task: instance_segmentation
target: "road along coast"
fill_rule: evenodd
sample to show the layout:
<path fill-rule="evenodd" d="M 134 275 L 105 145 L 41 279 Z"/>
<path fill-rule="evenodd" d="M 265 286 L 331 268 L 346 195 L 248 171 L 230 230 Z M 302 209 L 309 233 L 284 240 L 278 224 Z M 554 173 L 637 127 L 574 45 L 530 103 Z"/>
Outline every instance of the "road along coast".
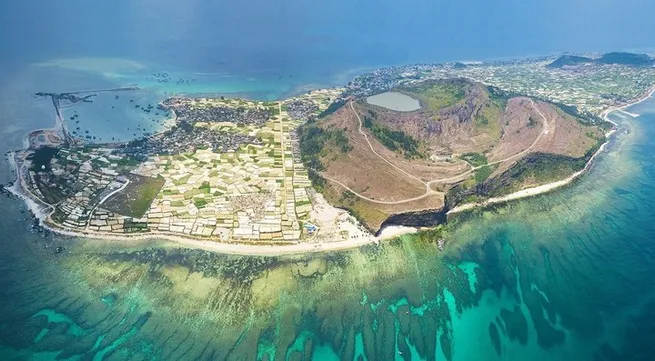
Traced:
<path fill-rule="evenodd" d="M 19 166 L 15 158 L 17 153 L 10 153 L 9 160 L 17 175 L 17 179 L 8 190 L 23 200 L 44 228 L 56 233 L 67 236 L 100 239 L 113 242 L 124 242 L 136 244 L 154 240 L 165 240 L 174 242 L 182 246 L 227 254 L 261 256 L 272 256 L 334 251 L 355 248 L 373 243 L 377 243 L 381 240 L 394 238 L 402 234 L 411 233 L 419 230 L 409 227 L 389 227 L 387 231 L 382 231 L 379 237 L 374 236 L 330 242 L 299 242 L 292 244 L 280 244 L 261 242 L 254 244 L 231 242 L 219 242 L 188 237 L 162 232 L 151 232 L 144 234 L 116 235 L 84 230 L 84 231 L 68 229 L 64 226 L 56 225 L 49 219 L 54 210 L 51 206 L 41 202 L 33 195 L 29 191 L 24 183 L 23 166 Z M 644 101 L 655 94 L 655 85 L 644 95 L 633 101 L 610 108 L 602 112 L 601 117 L 616 126 L 606 133 L 607 141 L 601 145 L 587 163 L 583 169 L 562 180 L 532 188 L 524 189 L 508 195 L 489 199 L 483 202 L 464 204 L 450 210 L 447 214 L 453 214 L 491 205 L 534 196 L 549 192 L 567 185 L 588 171 L 599 154 L 605 150 L 610 138 L 616 130 L 617 124 L 607 117 L 612 111 L 621 110 Z"/>
<path fill-rule="evenodd" d="M 488 199 L 483 202 L 473 203 L 469 203 L 458 206 L 448 211 L 448 215 L 464 212 L 477 208 L 535 196 L 547 193 L 568 185 L 588 171 L 599 155 L 606 149 L 611 137 L 617 131 L 618 124 L 609 118 L 609 114 L 615 111 L 621 111 L 624 109 L 640 103 L 652 97 L 655 93 L 655 86 L 653 86 L 642 96 L 632 101 L 609 108 L 602 112 L 600 116 L 604 120 L 614 125 L 614 128 L 610 130 L 605 134 L 606 140 L 593 155 L 586 164 L 583 169 L 562 180 L 535 187 L 524 189 L 501 197 L 497 197 Z M 638 116 L 636 113 L 630 116 Z"/>

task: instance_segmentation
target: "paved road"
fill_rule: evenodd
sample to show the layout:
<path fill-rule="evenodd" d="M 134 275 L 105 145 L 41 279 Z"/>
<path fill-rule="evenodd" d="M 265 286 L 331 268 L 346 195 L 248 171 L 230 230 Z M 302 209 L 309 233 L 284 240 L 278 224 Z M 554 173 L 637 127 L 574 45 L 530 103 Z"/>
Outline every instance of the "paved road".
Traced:
<path fill-rule="evenodd" d="M 107 200 L 114 195 L 125 189 L 129 184 L 130 183 L 129 179 L 119 187 L 111 192 L 98 202 L 89 214 L 88 219 L 88 221 L 85 227 L 85 230 L 88 230 L 92 218 L 94 213 L 100 205 L 101 205 Z"/>

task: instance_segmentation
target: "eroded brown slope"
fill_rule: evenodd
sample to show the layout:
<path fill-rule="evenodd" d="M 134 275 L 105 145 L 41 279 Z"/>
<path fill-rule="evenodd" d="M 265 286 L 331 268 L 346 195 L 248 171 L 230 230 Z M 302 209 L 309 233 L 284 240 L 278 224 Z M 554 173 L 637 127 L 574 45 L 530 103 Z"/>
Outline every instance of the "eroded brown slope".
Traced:
<path fill-rule="evenodd" d="M 333 204 L 351 209 L 371 230 L 377 230 L 389 216 L 402 213 L 443 209 L 445 202 L 445 195 L 455 189 L 461 194 L 468 195 L 475 194 L 484 184 L 502 176 L 507 177 L 508 171 L 528 155 L 547 154 L 571 158 L 584 157 L 602 138 L 602 130 L 597 126 L 585 124 L 551 104 L 524 97 L 502 98 L 481 84 L 459 79 L 453 80 L 430 81 L 402 87 L 394 90 L 419 99 L 422 109 L 411 112 L 399 112 L 368 104 L 364 98 L 354 100 L 313 126 L 343 134 L 349 143 L 348 150 L 338 149 L 328 143 L 318 156 L 323 166 L 318 172 L 325 178 L 325 196 Z M 537 184 L 541 181 L 534 176 L 519 180 L 525 184 L 512 184 L 511 189 Z M 408 150 L 402 147 L 402 139 L 416 145 L 416 149 Z M 389 140 L 388 134 L 401 141 L 394 143 Z M 494 188 L 496 193 L 507 184 L 505 179 L 503 185 Z M 458 201 L 465 201 L 467 197 L 459 197 Z"/>

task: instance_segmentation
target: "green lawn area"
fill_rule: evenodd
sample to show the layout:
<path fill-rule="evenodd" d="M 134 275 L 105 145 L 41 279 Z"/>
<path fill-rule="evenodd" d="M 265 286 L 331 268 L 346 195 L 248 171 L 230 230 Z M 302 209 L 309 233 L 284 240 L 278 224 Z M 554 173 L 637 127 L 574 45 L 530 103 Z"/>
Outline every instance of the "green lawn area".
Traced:
<path fill-rule="evenodd" d="M 191 175 L 192 174 L 187 174 L 189 175 L 186 175 L 177 180 L 175 180 L 172 182 L 176 185 L 182 185 L 186 184 L 189 179 L 190 179 Z"/>
<path fill-rule="evenodd" d="M 485 165 L 475 170 L 474 176 L 475 182 L 479 184 L 480 183 L 484 182 L 495 170 L 498 166 L 497 164 L 492 166 L 486 165 Z"/>
<path fill-rule="evenodd" d="M 130 181 L 127 187 L 113 196 L 103 204 L 103 208 L 122 215 L 138 218 L 143 217 L 165 182 L 164 178 L 160 177 L 156 178 L 148 177 L 132 174 L 125 175 Z"/>
<path fill-rule="evenodd" d="M 464 98 L 465 93 L 463 84 L 457 84 L 438 82 L 426 82 L 417 88 L 406 89 L 400 89 L 404 92 L 423 101 L 429 110 L 437 111 L 455 104 Z"/>
<path fill-rule="evenodd" d="M 473 166 L 476 167 L 484 165 L 488 163 L 486 156 L 480 153 L 464 153 L 459 157 L 463 160 L 469 163 Z"/>

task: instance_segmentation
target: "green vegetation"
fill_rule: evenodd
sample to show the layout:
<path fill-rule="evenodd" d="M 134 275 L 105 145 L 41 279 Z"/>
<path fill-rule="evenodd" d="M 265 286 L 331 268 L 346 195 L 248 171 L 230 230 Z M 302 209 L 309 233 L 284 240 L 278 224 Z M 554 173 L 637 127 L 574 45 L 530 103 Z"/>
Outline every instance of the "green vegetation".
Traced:
<path fill-rule="evenodd" d="M 355 218 L 370 231 L 375 232 L 378 226 L 384 222 L 389 216 L 389 215 L 373 207 L 367 203 L 355 198 L 348 204 L 341 203 L 341 206 L 345 207 L 349 212 Z"/>
<path fill-rule="evenodd" d="M 208 181 L 204 181 L 200 187 L 199 186 L 199 190 L 203 192 L 204 193 L 209 194 L 210 192 L 210 185 Z"/>
<path fill-rule="evenodd" d="M 489 98 L 475 115 L 474 118 L 474 123 L 477 128 L 483 128 L 483 132 L 488 135 L 499 139 L 502 135 L 501 119 L 506 107 L 506 100 L 492 97 L 490 92 Z"/>
<path fill-rule="evenodd" d="M 483 182 L 491 175 L 492 171 L 490 167 L 486 165 L 475 170 L 474 177 L 476 183 L 481 183 Z"/>
<path fill-rule="evenodd" d="M 136 222 L 132 219 L 126 219 L 123 226 L 123 229 L 125 233 L 143 232 L 148 232 L 147 223 L 140 222 Z"/>
<path fill-rule="evenodd" d="M 483 116 L 476 116 L 475 119 L 475 124 L 479 126 L 485 126 L 489 124 L 489 119 Z"/>
<path fill-rule="evenodd" d="M 460 156 L 460 160 L 461 159 L 469 163 L 474 167 L 485 165 L 489 162 L 488 161 L 485 155 L 478 153 L 465 153 Z"/>
<path fill-rule="evenodd" d="M 164 184 L 166 180 L 162 177 L 153 178 L 132 174 L 125 175 L 130 181 L 126 188 L 112 197 L 102 205 L 103 207 L 118 214 L 137 218 L 141 218 L 146 212 Z"/>
<path fill-rule="evenodd" d="M 369 110 L 367 115 L 364 116 L 363 126 L 370 130 L 373 134 L 384 146 L 393 151 L 398 152 L 402 152 L 406 158 L 419 158 L 423 156 L 418 150 L 419 144 L 416 140 L 402 131 L 398 130 L 395 131 L 374 122 L 377 115 L 374 111 Z"/>
<path fill-rule="evenodd" d="M 492 86 L 487 86 L 487 90 L 489 94 L 489 97 L 492 103 L 501 109 L 504 110 L 506 107 L 508 100 L 513 97 L 520 96 L 520 94 L 508 91 Z"/>
<path fill-rule="evenodd" d="M 423 156 L 418 150 L 418 142 L 411 137 L 407 135 L 402 131 L 393 131 L 388 128 L 375 124 L 370 129 L 374 135 L 384 146 L 393 151 L 403 150 L 402 151 L 406 158 L 417 158 Z"/>
<path fill-rule="evenodd" d="M 327 116 L 335 112 L 340 109 L 340 108 L 346 104 L 346 100 L 344 99 L 338 99 L 330 104 L 327 108 L 318 115 L 318 118 L 322 118 Z"/>
<path fill-rule="evenodd" d="M 501 195 L 513 192 L 519 189 L 521 184 L 530 179 L 541 184 L 562 179 L 583 168 L 586 163 L 586 157 L 575 158 L 559 155 L 540 153 L 533 153 L 520 160 L 516 165 L 504 173 L 502 177 L 512 180 L 510 184 L 501 188 L 497 187 L 491 195 Z"/>
<path fill-rule="evenodd" d="M 207 205 L 207 201 L 206 200 L 201 198 L 202 199 L 194 199 L 194 204 L 198 209 L 203 208 Z"/>
<path fill-rule="evenodd" d="M 318 172 L 311 168 L 309 168 L 308 171 L 308 177 L 311 181 L 312 185 L 317 191 L 322 192 L 325 188 L 326 181 L 325 180 Z"/>
<path fill-rule="evenodd" d="M 181 185 L 186 184 L 189 179 L 190 179 L 191 175 L 192 174 L 188 174 L 184 176 L 177 180 L 175 180 L 173 181 L 174 185 Z"/>
<path fill-rule="evenodd" d="M 646 54 L 642 54 L 622 52 L 613 52 L 604 54 L 599 58 L 594 61 L 604 64 L 621 64 L 633 66 L 649 66 L 655 64 L 655 60 Z"/>
<path fill-rule="evenodd" d="M 557 59 L 545 66 L 550 69 L 557 68 L 561 68 L 565 66 L 573 66 L 581 64 L 590 63 L 594 62 L 594 59 L 587 57 L 572 55 L 562 55 Z"/>
<path fill-rule="evenodd" d="M 475 170 L 474 175 L 474 179 L 477 184 L 478 184 L 482 183 L 488 179 L 490 175 L 494 172 L 497 167 L 497 165 L 491 165 L 493 166 L 485 165 Z"/>
<path fill-rule="evenodd" d="M 419 230 L 418 232 L 409 235 L 396 238 L 389 243 L 393 244 L 398 243 L 404 238 L 413 244 L 436 245 L 439 240 L 444 238 L 446 233 L 446 229 L 447 225 L 440 224 L 435 227 Z"/>
<path fill-rule="evenodd" d="M 50 183 L 46 178 L 45 182 L 37 172 L 34 177 L 35 183 L 38 188 L 46 201 L 50 204 L 55 204 L 65 199 L 67 195 L 58 187 L 52 187 Z"/>
<path fill-rule="evenodd" d="M 353 148 L 345 134 L 344 130 L 340 129 L 334 129 L 326 130 L 315 125 L 309 125 L 298 128 L 298 132 L 300 140 L 300 148 L 302 155 L 302 160 L 309 169 L 313 169 L 320 171 L 325 168 L 319 158 L 327 155 L 330 143 L 334 145 L 341 153 L 346 153 L 352 150 Z"/>
<path fill-rule="evenodd" d="M 352 206 L 358 199 L 358 197 L 352 192 L 348 190 L 347 190 L 343 192 L 342 191 L 341 197 L 339 201 L 343 204 L 350 206 Z"/>
<path fill-rule="evenodd" d="M 342 153 L 346 153 L 352 150 L 353 148 L 349 143 L 349 141 L 345 134 L 343 130 L 338 130 L 340 131 L 332 131 L 331 134 L 337 146 L 341 151 Z"/>
<path fill-rule="evenodd" d="M 124 156 L 114 162 L 119 166 L 128 167 L 134 167 L 138 166 L 141 162 L 134 158 L 135 157 L 128 156 Z"/>
<path fill-rule="evenodd" d="M 453 187 L 447 192 L 446 199 L 447 207 L 451 208 L 457 205 L 469 202 L 479 201 L 485 198 L 505 195 L 519 190 L 527 184 L 543 184 L 563 179 L 582 169 L 597 150 L 606 140 L 604 136 L 597 139 L 597 143 L 586 152 L 584 156 L 577 158 L 557 154 L 543 153 L 532 153 L 523 158 L 516 164 L 502 174 L 489 179 L 490 175 L 496 170 L 497 165 L 491 166 L 482 164 L 480 168 L 476 169 L 474 176 L 475 184 L 466 182 Z M 466 161 L 479 163 L 483 161 L 486 163 L 486 157 L 476 153 L 468 153 Z"/>
<path fill-rule="evenodd" d="M 58 154 L 59 150 L 60 149 L 48 146 L 43 146 L 35 151 L 26 158 L 32 162 L 30 169 L 35 171 L 46 170 L 50 170 L 50 162 L 54 156 Z"/>
<path fill-rule="evenodd" d="M 401 91 L 406 92 L 424 102 L 429 110 L 436 111 L 454 105 L 464 98 L 465 94 L 465 82 L 460 80 L 453 80 L 451 81 L 427 81 L 414 86 L 414 83 L 410 89 L 401 89 Z"/>
<path fill-rule="evenodd" d="M 596 114 L 586 110 L 580 110 L 577 106 L 563 104 L 551 101 L 547 99 L 543 99 L 537 98 L 541 101 L 548 103 L 554 106 L 560 110 L 564 113 L 569 115 L 573 117 L 582 124 L 587 125 L 595 125 L 600 127 L 601 129 L 606 130 L 611 129 L 613 125 L 611 123 L 607 122 Z"/>
<path fill-rule="evenodd" d="M 487 188 L 487 192 L 489 196 L 497 196 L 507 194 L 518 190 L 522 184 L 527 181 L 537 182 L 542 184 L 563 179 L 584 168 L 586 164 L 593 155 L 606 140 L 604 136 L 597 140 L 597 143 L 586 152 L 584 156 L 577 158 L 561 155 L 545 153 L 532 153 L 520 160 L 517 164 L 494 179 L 499 181 L 491 181 Z M 510 182 L 505 181 L 508 178 Z"/>

